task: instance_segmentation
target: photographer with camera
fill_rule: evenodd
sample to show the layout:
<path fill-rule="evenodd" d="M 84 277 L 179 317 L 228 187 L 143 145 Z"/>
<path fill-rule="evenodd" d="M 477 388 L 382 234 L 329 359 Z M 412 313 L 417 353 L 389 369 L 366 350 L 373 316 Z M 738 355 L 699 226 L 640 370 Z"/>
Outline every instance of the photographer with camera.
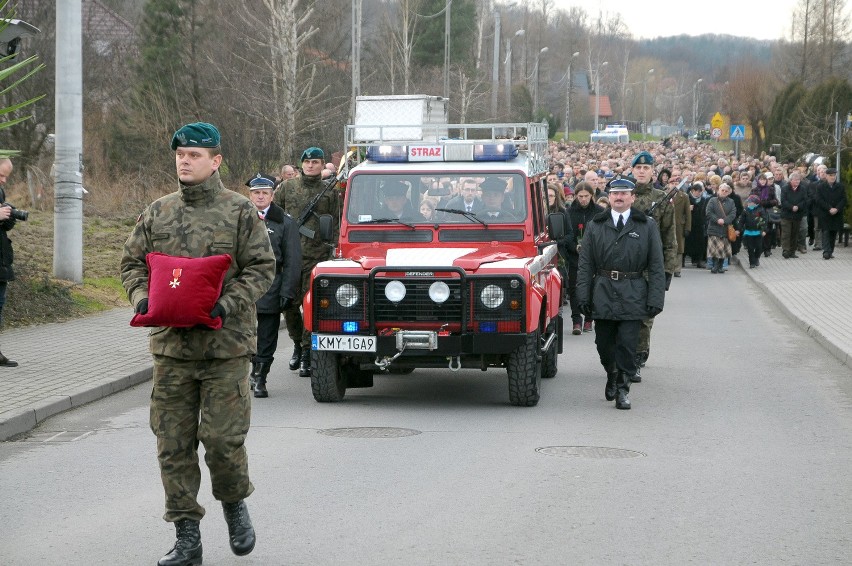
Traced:
<path fill-rule="evenodd" d="M 0 200 L 3 204 L 0 208 L 0 325 L 2 325 L 2 310 L 6 300 L 7 283 L 15 278 L 12 265 L 13 259 L 13 253 L 11 241 L 6 233 L 14 227 L 16 220 L 21 215 L 13 215 L 15 211 L 12 206 L 6 203 L 5 186 L 13 168 L 11 160 L 3 157 L 0 161 Z M 17 367 L 18 363 L 9 359 L 0 352 L 0 367 Z"/>

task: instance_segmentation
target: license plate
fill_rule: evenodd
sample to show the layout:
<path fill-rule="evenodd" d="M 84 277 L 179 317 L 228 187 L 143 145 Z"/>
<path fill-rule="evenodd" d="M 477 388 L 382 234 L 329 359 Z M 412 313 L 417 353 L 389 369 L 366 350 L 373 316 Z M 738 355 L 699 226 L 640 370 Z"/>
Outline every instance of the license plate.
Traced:
<path fill-rule="evenodd" d="M 312 350 L 323 351 L 367 352 L 376 352 L 376 336 L 338 335 L 312 334 Z"/>

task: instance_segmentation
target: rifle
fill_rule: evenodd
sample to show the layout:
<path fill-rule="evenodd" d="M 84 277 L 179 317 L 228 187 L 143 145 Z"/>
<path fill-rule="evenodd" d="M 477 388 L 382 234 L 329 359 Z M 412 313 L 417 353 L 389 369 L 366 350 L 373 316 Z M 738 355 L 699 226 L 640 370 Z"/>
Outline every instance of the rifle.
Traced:
<path fill-rule="evenodd" d="M 688 178 L 684 178 L 677 186 L 673 188 L 661 198 L 655 202 L 647 209 L 645 214 L 650 217 L 657 207 L 663 202 L 667 201 L 677 191 L 681 190 L 689 180 Z"/>
<path fill-rule="evenodd" d="M 334 188 L 343 179 L 344 175 L 343 171 L 346 163 L 353 153 L 351 150 L 341 160 L 336 176 L 329 180 L 325 185 L 322 191 L 320 191 L 302 211 L 297 220 L 299 228 L 299 233 L 310 239 L 314 239 L 315 235 L 315 231 L 306 227 L 305 224 L 314 212 L 315 208 L 324 195 L 330 190 Z"/>

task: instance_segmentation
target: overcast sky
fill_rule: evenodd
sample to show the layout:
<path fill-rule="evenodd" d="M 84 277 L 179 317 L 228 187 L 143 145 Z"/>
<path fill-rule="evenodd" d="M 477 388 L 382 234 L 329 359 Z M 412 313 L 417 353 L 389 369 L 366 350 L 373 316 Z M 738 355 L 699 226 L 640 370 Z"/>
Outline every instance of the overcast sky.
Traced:
<path fill-rule="evenodd" d="M 717 0 L 705 3 L 695 3 L 682 0 L 555 0 L 555 6 L 562 9 L 578 6 L 584 8 L 590 17 L 595 17 L 599 10 L 611 14 L 619 12 L 635 38 L 649 38 L 678 35 L 725 34 L 762 39 L 779 39 L 789 35 L 789 19 L 798 0 Z"/>

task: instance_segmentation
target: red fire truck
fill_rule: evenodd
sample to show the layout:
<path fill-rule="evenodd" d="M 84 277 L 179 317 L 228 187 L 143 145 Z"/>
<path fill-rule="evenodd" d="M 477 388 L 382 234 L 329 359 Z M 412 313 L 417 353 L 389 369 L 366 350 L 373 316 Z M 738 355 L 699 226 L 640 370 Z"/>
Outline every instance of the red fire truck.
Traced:
<path fill-rule="evenodd" d="M 446 99 L 423 97 L 358 97 L 355 124 L 346 127 L 346 145 L 356 154 L 345 170 L 345 193 L 334 259 L 317 264 L 303 303 L 305 325 L 312 333 L 312 391 L 317 402 L 340 402 L 348 388 L 373 386 L 374 376 L 386 373 L 409 374 L 417 368 L 480 369 L 505 368 L 511 405 L 535 406 L 540 398 L 540 378 L 553 378 L 557 372 L 557 355 L 562 352 L 561 279 L 557 266 L 557 245 L 549 238 L 545 178 L 547 171 L 547 125 L 536 123 L 513 124 L 446 124 Z"/>

